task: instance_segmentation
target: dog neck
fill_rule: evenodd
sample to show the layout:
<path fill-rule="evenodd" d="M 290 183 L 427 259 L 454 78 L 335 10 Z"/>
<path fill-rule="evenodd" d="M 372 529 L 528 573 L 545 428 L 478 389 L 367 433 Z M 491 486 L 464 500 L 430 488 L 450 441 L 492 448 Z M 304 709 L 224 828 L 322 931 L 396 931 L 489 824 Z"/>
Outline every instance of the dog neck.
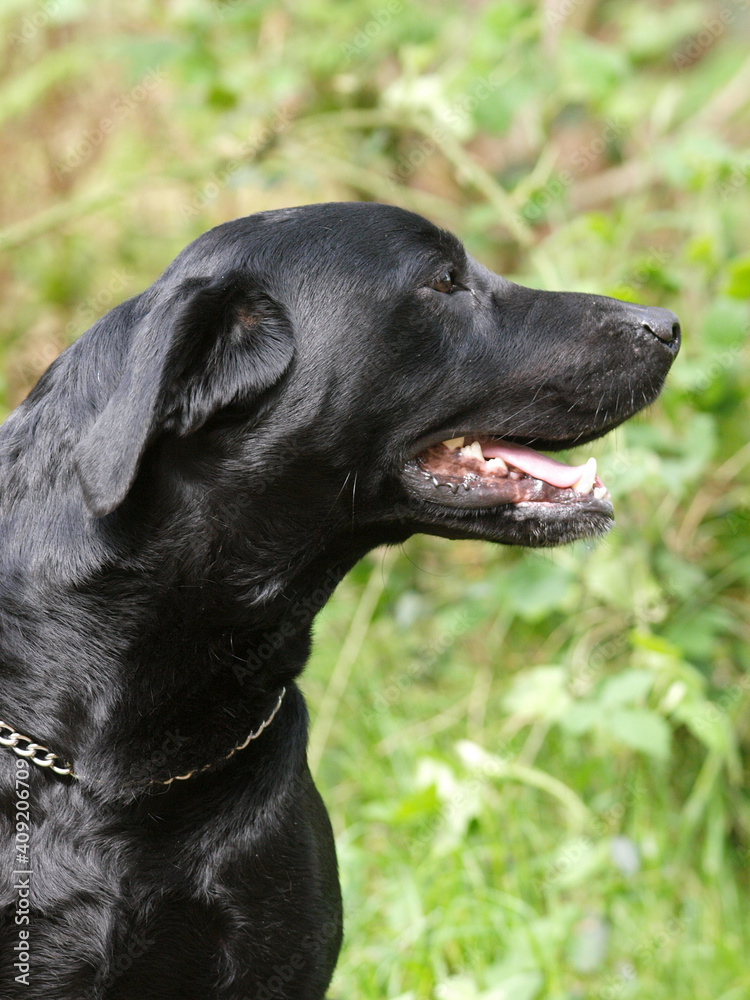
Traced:
<path fill-rule="evenodd" d="M 283 516 L 295 519 L 294 531 L 281 521 L 283 505 L 240 478 L 221 494 L 232 506 L 221 508 L 214 485 L 218 471 L 206 459 L 192 466 L 182 460 L 179 440 L 156 446 L 123 506 L 101 520 L 86 514 L 76 477 L 59 473 L 71 446 L 63 429 L 57 451 L 44 441 L 53 428 L 32 430 L 35 406 L 17 411 L 0 433 L 0 455 L 7 487 L 0 501 L 0 624 L 0 716 L 75 763 L 80 772 L 127 783 L 134 769 L 145 779 L 168 777 L 225 756 L 267 717 L 282 687 L 292 688 L 309 655 L 311 622 L 347 571 L 371 548 L 384 540 L 379 533 L 354 535 L 348 516 L 344 525 L 305 524 L 308 497 L 296 497 Z M 275 728 L 293 716 L 304 729 L 303 713 L 288 695 Z M 158 764 L 166 734 L 171 734 L 172 771 Z M 39 449 L 39 461 L 21 463 L 12 456 Z M 206 435 L 204 459 L 214 453 Z M 112 748 L 106 761 L 97 748 Z M 143 760 L 157 762 L 144 771 Z M 316 501 L 317 519 L 324 505 Z"/>
<path fill-rule="evenodd" d="M 311 621 L 359 555 L 342 545 L 274 555 L 269 544 L 259 546 L 261 558 L 251 562 L 252 540 L 223 539 L 213 560 L 205 554 L 217 541 L 193 533 L 165 543 L 169 558 L 134 545 L 126 557 L 75 577 L 64 567 L 24 565 L 20 557 L 0 587 L 0 673 L 3 677 L 0 716 L 73 762 L 82 784 L 102 795 L 132 796 L 156 782 L 219 762 L 272 714 L 282 687 L 290 688 L 270 731 L 223 767 L 244 770 L 259 768 L 266 752 L 283 755 L 288 741 L 293 759 L 303 761 L 307 714 L 293 682 L 309 657 Z M 107 531 L 138 540 L 145 526 L 130 529 L 128 510 L 105 526 L 93 524 L 92 532 Z M 201 582 L 188 584 L 183 575 L 185 566 Z M 93 544 L 87 537 L 80 544 L 89 553 Z M 199 572 L 194 567 L 198 558 L 207 559 Z M 286 736 L 279 742 L 277 729 Z"/>

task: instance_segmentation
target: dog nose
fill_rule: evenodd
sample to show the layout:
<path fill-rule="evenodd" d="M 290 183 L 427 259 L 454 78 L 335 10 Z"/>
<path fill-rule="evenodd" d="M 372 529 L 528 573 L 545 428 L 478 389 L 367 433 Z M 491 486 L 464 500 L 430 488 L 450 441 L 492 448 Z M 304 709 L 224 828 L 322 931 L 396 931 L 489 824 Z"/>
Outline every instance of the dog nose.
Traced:
<path fill-rule="evenodd" d="M 677 316 L 670 310 L 658 307 L 634 306 L 639 321 L 642 328 L 654 335 L 659 340 L 668 345 L 678 346 L 681 334 L 680 324 Z"/>

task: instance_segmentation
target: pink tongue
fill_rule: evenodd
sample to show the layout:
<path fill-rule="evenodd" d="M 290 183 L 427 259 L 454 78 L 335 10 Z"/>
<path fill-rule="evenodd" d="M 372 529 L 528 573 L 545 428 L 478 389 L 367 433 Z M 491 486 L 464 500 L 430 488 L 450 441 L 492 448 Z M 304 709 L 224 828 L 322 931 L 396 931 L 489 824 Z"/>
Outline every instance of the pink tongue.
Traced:
<path fill-rule="evenodd" d="M 578 481 L 585 466 L 573 467 L 554 460 L 530 448 L 503 442 L 482 443 L 482 451 L 485 459 L 500 457 L 505 461 L 531 476 L 559 488 L 570 488 Z"/>

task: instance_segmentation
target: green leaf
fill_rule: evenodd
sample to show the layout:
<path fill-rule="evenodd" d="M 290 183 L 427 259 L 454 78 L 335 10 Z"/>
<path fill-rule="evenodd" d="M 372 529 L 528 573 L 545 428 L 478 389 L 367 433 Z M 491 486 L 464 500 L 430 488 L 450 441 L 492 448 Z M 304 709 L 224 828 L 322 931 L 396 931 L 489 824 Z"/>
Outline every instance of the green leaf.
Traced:
<path fill-rule="evenodd" d="M 619 709 L 603 719 L 607 732 L 616 740 L 648 756 L 661 761 L 666 760 L 669 754 L 671 733 L 668 725 L 662 717 L 653 712 L 643 709 Z"/>
<path fill-rule="evenodd" d="M 598 699 L 602 706 L 608 708 L 637 703 L 643 700 L 653 687 L 655 676 L 650 670 L 638 669 L 628 669 L 617 675 L 608 679 L 603 683 Z"/>
<path fill-rule="evenodd" d="M 431 785 L 400 800 L 390 814 L 389 821 L 396 825 L 408 825 L 416 821 L 421 820 L 439 813 L 440 807 L 440 800 L 435 786 Z"/>
<path fill-rule="evenodd" d="M 574 736 L 579 736 L 591 731 L 596 728 L 602 717 L 602 708 L 597 702 L 588 700 L 574 703 L 561 717 L 559 721 L 562 728 Z"/>
<path fill-rule="evenodd" d="M 487 991 L 480 994 L 480 1000 L 535 1000 L 540 996 L 544 981 L 542 973 L 537 970 L 529 970 L 512 974 L 500 984 Z"/>
<path fill-rule="evenodd" d="M 561 62 L 562 66 L 561 83 L 568 98 L 574 101 L 591 102 L 598 103 L 611 94 L 628 71 L 628 56 L 619 48 L 599 42 L 589 36 L 570 33 L 564 40 L 561 49 Z"/>
<path fill-rule="evenodd" d="M 703 322 L 703 342 L 706 348 L 724 349 L 731 346 L 745 343 L 748 324 L 748 313 L 747 306 L 733 298 L 719 298 L 710 305 Z M 710 354 L 704 354 L 705 362 L 710 362 Z"/>
<path fill-rule="evenodd" d="M 684 700 L 674 711 L 674 718 L 683 723 L 707 749 L 720 754 L 724 758 L 728 757 L 733 746 L 734 740 L 731 718 L 714 703 L 705 699 L 692 697 Z"/>
<path fill-rule="evenodd" d="M 505 599 L 522 619 L 533 622 L 544 618 L 553 610 L 565 610 L 570 607 L 577 601 L 579 590 L 571 570 L 546 558 L 534 556 L 523 558 L 504 579 Z"/>

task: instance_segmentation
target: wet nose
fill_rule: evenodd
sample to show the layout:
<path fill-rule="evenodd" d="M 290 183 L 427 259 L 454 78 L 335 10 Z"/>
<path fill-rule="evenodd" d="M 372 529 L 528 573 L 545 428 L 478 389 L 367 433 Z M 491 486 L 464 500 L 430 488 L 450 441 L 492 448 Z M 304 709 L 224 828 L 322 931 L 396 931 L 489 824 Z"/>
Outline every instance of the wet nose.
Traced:
<path fill-rule="evenodd" d="M 643 329 L 652 334 L 659 340 L 675 349 L 679 346 L 681 334 L 680 324 L 677 316 L 670 310 L 658 307 L 636 306 L 632 307 L 636 314 L 636 321 L 640 323 Z"/>

